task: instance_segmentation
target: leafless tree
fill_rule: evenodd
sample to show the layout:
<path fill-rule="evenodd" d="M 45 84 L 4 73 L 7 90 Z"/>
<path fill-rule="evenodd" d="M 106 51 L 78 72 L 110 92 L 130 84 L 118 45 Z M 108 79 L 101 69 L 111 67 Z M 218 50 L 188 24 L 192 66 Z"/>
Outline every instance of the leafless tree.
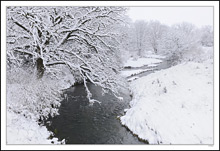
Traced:
<path fill-rule="evenodd" d="M 22 57 L 27 56 L 31 57 L 31 62 L 36 65 L 37 75 L 39 79 L 43 77 L 45 71 L 51 71 L 59 65 L 64 65 L 68 67 L 74 77 L 78 73 L 85 86 L 89 100 L 92 96 L 87 86 L 87 82 L 89 81 L 97 85 L 102 87 L 105 92 L 110 90 L 116 93 L 118 88 L 117 79 L 117 73 L 119 69 L 117 53 L 118 42 L 116 37 L 117 33 L 114 30 L 114 26 L 122 22 L 121 18 L 124 14 L 125 8 L 119 7 L 7 7 L 7 58 L 8 64 L 13 64 L 17 66 L 21 65 L 24 60 Z"/>

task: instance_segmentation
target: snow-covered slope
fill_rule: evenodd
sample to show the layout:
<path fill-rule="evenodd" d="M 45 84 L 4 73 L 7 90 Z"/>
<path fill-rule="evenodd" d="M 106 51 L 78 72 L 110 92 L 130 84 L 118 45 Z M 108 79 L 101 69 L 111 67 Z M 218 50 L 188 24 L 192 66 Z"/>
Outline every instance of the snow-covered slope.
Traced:
<path fill-rule="evenodd" d="M 8 111 L 7 114 L 7 144 L 52 144 L 50 143 L 58 144 L 65 143 L 64 140 L 62 142 L 58 141 L 58 139 L 57 138 L 49 139 L 47 138 L 51 135 L 51 131 L 50 133 L 45 126 L 39 126 L 37 122 L 36 121 L 32 119 L 28 119 L 23 116 L 19 114 L 16 114 L 12 112 Z"/>
<path fill-rule="evenodd" d="M 41 80 L 37 80 L 35 77 L 28 73 L 19 71 L 12 74 L 8 73 L 7 82 L 7 144 L 49 144 L 53 143 L 57 144 L 64 143 L 65 140 L 60 141 L 59 142 L 57 138 L 49 139 L 50 133 L 45 126 L 41 126 L 38 124 L 38 120 L 44 118 L 48 117 L 48 115 L 54 116 L 58 114 L 58 108 L 62 100 L 60 96 L 61 91 L 57 88 L 63 88 L 62 85 L 64 86 L 68 84 L 68 78 L 66 81 L 62 80 L 61 82 L 57 82 L 51 79 L 46 77 Z"/>
<path fill-rule="evenodd" d="M 124 65 L 124 67 L 141 67 L 145 65 L 149 65 L 159 63 L 163 62 L 162 61 L 162 60 L 154 58 L 139 58 L 136 60 L 133 59 L 135 58 L 130 58 Z"/>
<path fill-rule="evenodd" d="M 160 143 L 165 144 L 213 144 L 213 64 L 211 60 L 204 63 L 197 63 L 191 62 L 178 65 L 168 69 L 162 70 L 136 80 L 131 83 L 131 89 L 133 92 L 133 99 L 130 103 L 131 107 L 121 119 L 122 124 L 126 125 L 132 132 L 138 135 L 138 137 L 149 141 L 149 143 L 154 144 Z"/>

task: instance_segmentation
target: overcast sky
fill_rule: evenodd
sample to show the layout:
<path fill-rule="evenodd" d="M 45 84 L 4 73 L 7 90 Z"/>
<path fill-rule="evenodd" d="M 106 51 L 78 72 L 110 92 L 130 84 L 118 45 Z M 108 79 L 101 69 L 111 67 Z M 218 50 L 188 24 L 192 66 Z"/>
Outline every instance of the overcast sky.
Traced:
<path fill-rule="evenodd" d="M 145 21 L 153 20 L 157 20 L 164 24 L 169 25 L 176 24 L 174 23 L 187 22 L 192 23 L 198 27 L 200 27 L 206 25 L 213 25 L 213 7 L 130 7 L 130 9 L 128 12 L 128 14 L 133 21 L 138 20 L 147 20 Z"/>

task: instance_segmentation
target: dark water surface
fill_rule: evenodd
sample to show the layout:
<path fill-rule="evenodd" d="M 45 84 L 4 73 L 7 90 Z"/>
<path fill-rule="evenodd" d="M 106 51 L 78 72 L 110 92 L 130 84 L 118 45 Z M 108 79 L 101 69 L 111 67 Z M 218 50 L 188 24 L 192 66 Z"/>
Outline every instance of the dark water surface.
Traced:
<path fill-rule="evenodd" d="M 116 117 L 123 114 L 125 108 L 129 108 L 129 103 L 131 99 L 128 91 L 121 93 L 125 100 L 121 101 L 116 98 L 110 93 L 102 95 L 101 88 L 96 86 L 92 84 L 88 84 L 89 89 L 93 95 L 93 98 L 101 102 L 101 104 L 95 103 L 91 106 L 88 101 L 86 97 L 86 93 L 85 89 L 83 85 L 78 85 L 66 90 L 67 91 L 63 94 L 67 96 L 65 100 L 61 102 L 61 105 L 59 109 L 59 115 L 53 118 L 50 118 L 46 121 L 48 130 L 52 131 L 59 140 L 65 139 L 67 144 L 146 144 L 141 141 L 129 131 L 121 125 L 119 119 Z"/>

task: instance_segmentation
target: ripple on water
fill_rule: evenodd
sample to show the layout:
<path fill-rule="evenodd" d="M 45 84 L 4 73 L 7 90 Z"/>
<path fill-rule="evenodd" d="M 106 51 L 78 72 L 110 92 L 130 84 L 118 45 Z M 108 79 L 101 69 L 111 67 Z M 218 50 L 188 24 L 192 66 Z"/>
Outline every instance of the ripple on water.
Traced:
<path fill-rule="evenodd" d="M 138 140 L 139 139 L 119 123 L 121 122 L 117 118 L 117 116 L 122 114 L 125 108 L 129 107 L 130 98 L 129 96 L 129 92 L 123 92 L 122 96 L 124 97 L 124 100 L 122 101 L 117 100 L 114 96 L 109 93 L 104 95 L 101 94 L 101 88 L 96 86 L 92 84 L 89 84 L 89 88 L 95 99 L 100 101 L 101 105 L 97 103 L 94 103 L 93 106 L 90 106 L 88 101 L 86 95 L 85 89 L 83 85 L 78 85 L 73 88 L 68 89 L 63 93 L 67 94 L 67 98 L 62 102 L 59 111 L 59 115 L 53 118 L 49 118 L 47 121 L 53 122 L 49 124 L 45 124 L 49 130 L 55 132 L 54 136 L 60 140 L 65 139 L 67 144 L 145 144 Z"/>

